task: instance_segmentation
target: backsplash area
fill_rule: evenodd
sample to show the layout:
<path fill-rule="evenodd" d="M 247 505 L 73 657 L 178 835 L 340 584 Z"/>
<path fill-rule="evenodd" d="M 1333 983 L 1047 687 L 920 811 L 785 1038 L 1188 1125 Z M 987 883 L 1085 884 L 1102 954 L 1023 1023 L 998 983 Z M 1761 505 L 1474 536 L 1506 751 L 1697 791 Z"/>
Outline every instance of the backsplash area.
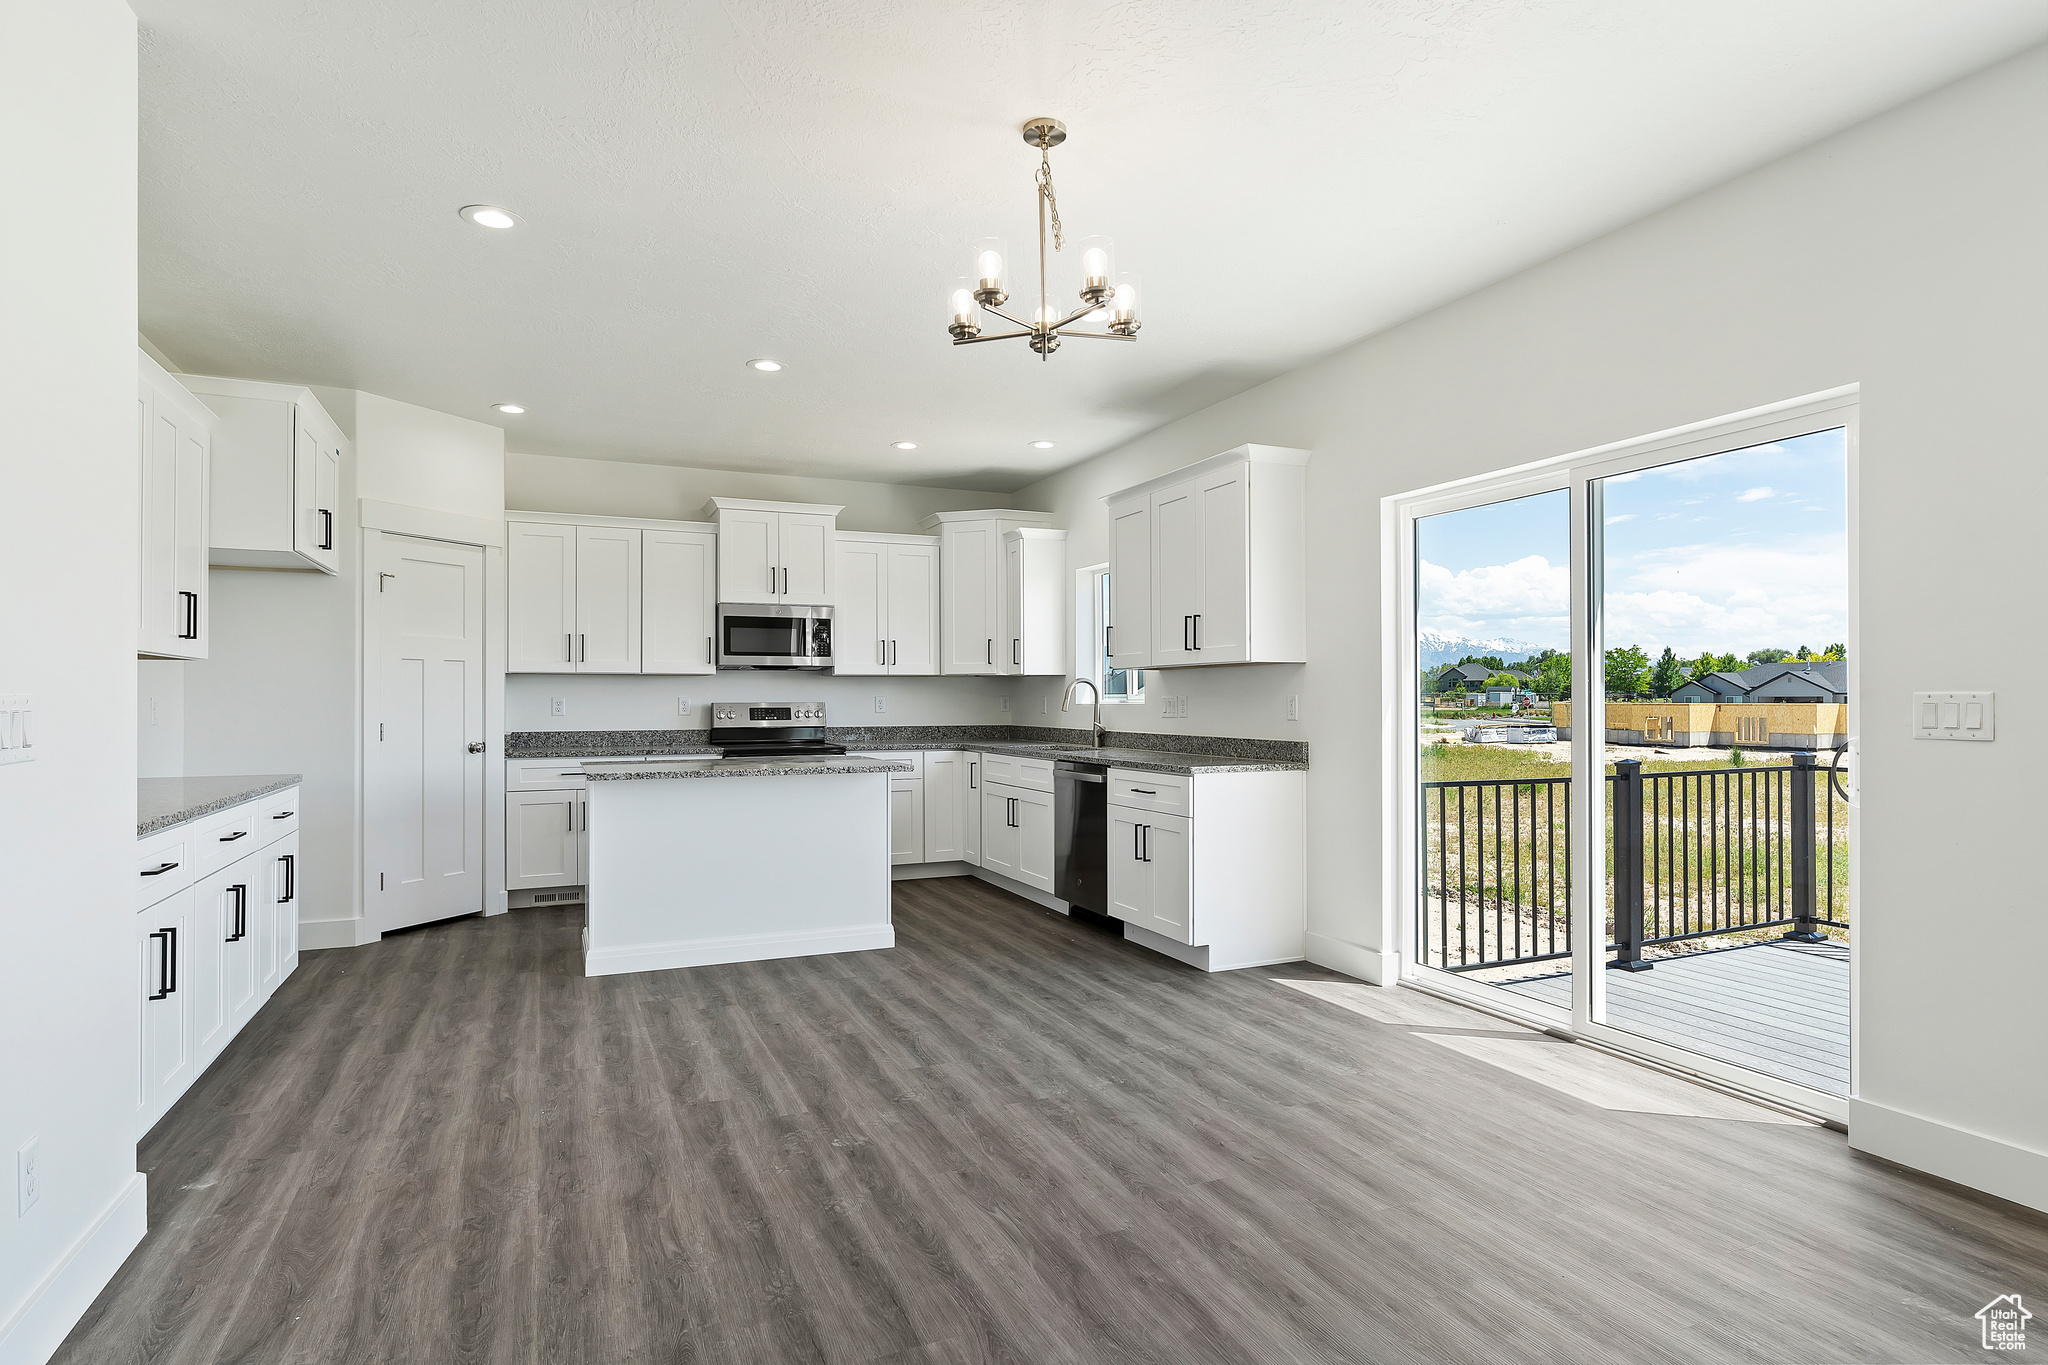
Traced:
<path fill-rule="evenodd" d="M 1008 679 L 956 677 L 848 677 L 806 672 L 756 670 L 684 675 L 510 674 L 505 679 L 505 726 L 508 731 L 579 730 L 643 731 L 706 728 L 710 703 L 730 701 L 823 702 L 834 724 L 999 725 L 1010 719 Z M 553 714 L 557 697 L 563 714 Z M 874 710 L 878 696 L 885 710 Z"/>

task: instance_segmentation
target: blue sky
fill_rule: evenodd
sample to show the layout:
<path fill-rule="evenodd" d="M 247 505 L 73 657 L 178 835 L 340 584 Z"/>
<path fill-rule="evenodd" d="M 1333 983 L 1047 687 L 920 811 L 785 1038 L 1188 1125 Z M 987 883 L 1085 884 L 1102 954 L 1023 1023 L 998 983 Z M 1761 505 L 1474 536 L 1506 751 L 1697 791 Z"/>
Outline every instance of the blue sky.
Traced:
<path fill-rule="evenodd" d="M 1846 639 L 1845 434 L 1836 429 L 1604 480 L 1608 643 L 1637 644 L 1654 654 L 1668 645 L 1683 655 L 1805 645 L 1818 649 Z M 1474 638 L 1511 638 L 1564 650 L 1569 632 L 1569 507 L 1561 491 L 1424 519 L 1417 525 L 1421 628 Z"/>

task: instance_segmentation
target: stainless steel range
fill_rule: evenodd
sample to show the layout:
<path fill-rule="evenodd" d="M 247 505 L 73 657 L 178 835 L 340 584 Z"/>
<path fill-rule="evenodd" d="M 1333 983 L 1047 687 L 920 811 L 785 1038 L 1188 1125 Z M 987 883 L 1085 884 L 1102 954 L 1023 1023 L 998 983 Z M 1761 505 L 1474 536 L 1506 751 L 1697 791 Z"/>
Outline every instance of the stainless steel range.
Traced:
<path fill-rule="evenodd" d="M 840 755 L 846 752 L 845 746 L 826 741 L 826 708 L 824 704 L 726 703 L 713 703 L 708 741 L 726 758 Z"/>

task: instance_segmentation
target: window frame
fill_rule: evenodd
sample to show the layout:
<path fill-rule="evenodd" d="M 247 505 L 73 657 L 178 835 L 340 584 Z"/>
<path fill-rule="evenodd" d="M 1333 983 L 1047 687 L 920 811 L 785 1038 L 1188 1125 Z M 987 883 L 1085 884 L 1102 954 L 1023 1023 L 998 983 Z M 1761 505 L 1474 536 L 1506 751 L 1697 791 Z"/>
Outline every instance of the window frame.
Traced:
<path fill-rule="evenodd" d="M 1103 705 L 1144 705 L 1144 669 L 1117 670 L 1134 676 L 1135 688 L 1127 695 L 1111 695 L 1107 690 L 1107 653 L 1105 636 L 1104 583 L 1109 577 L 1110 564 L 1101 563 L 1076 570 L 1077 599 L 1075 619 L 1078 627 L 1076 642 L 1076 676 L 1090 681 L 1098 690 Z"/>

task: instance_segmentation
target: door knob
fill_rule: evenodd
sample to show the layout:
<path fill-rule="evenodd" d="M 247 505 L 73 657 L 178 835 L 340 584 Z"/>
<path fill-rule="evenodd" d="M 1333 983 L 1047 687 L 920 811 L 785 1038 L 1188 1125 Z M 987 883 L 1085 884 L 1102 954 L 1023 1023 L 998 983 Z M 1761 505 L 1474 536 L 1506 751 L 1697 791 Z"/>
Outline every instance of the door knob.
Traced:
<path fill-rule="evenodd" d="M 474 741 L 467 744 L 467 752 L 474 754 L 480 754 L 485 752 L 486 746 L 485 742 L 481 741 Z"/>

